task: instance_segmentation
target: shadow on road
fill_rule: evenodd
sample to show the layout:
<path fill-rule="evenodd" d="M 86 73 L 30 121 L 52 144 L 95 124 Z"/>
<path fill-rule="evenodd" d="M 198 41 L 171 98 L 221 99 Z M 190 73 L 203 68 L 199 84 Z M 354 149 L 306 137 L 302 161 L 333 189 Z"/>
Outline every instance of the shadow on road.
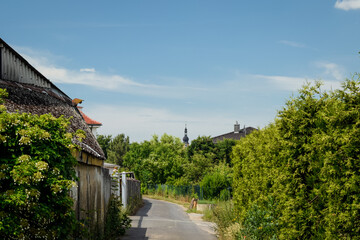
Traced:
<path fill-rule="evenodd" d="M 120 238 L 123 240 L 137 239 L 142 240 L 148 240 L 148 236 L 147 238 L 146 235 L 147 228 L 142 228 L 142 226 L 143 218 L 148 216 L 148 213 L 152 206 L 152 202 L 151 204 L 147 199 L 143 199 L 144 206 L 138 210 L 136 214 L 130 217 L 133 219 L 133 223 L 131 228 L 127 230 L 125 235 Z M 134 225 L 137 220 L 137 226 Z"/>

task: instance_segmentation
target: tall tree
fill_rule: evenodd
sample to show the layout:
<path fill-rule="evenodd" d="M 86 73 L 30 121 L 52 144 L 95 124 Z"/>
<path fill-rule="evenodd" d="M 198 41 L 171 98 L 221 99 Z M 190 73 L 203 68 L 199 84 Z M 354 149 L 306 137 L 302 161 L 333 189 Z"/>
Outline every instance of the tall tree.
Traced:
<path fill-rule="evenodd" d="M 189 158 L 191 159 L 192 156 L 196 154 L 201 152 L 205 154 L 211 153 L 215 154 L 215 145 L 212 140 L 210 136 L 197 136 L 199 137 L 193 140 L 192 141 L 190 145 L 187 149 L 187 153 Z"/>
<path fill-rule="evenodd" d="M 109 147 L 107 151 L 108 156 L 107 160 L 108 162 L 116 164 L 120 166 L 123 166 L 124 155 L 129 151 L 130 144 L 129 139 L 129 137 L 122 133 L 122 134 L 117 135 L 114 139 L 113 138 L 109 144 Z"/>
<path fill-rule="evenodd" d="M 97 135 L 97 140 L 100 146 L 104 152 L 106 158 L 108 158 L 108 149 L 109 149 L 112 138 L 112 135 Z"/>
<path fill-rule="evenodd" d="M 148 184 L 156 184 L 173 183 L 175 179 L 180 178 L 183 174 L 183 167 L 185 159 L 185 152 L 181 139 L 165 134 L 160 139 L 155 134 L 150 141 L 145 141 L 141 143 L 135 143 L 130 145 L 130 151 L 125 155 L 124 166 L 135 172 L 136 176 L 140 179 L 145 186 Z"/>
<path fill-rule="evenodd" d="M 224 161 L 229 164 L 231 164 L 231 155 L 233 146 L 237 145 L 236 144 L 236 140 L 232 139 L 225 139 L 215 144 L 216 150 L 216 156 L 219 161 Z"/>

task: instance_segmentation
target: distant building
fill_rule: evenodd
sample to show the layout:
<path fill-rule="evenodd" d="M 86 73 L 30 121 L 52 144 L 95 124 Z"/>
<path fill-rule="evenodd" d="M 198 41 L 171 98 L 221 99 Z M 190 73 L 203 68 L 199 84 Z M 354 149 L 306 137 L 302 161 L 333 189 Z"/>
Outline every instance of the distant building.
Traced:
<path fill-rule="evenodd" d="M 212 138 L 212 140 L 215 144 L 216 143 L 225 139 L 230 139 L 239 140 L 252 132 L 253 131 L 258 129 L 251 127 L 245 127 L 245 125 L 243 129 L 240 129 L 240 125 L 236 120 L 236 123 L 234 125 L 234 131 L 217 136 Z"/>
<path fill-rule="evenodd" d="M 86 123 L 90 129 L 91 131 L 94 135 L 95 137 L 97 134 L 97 130 L 101 125 L 102 127 L 102 123 L 92 119 L 85 114 L 82 110 L 83 107 L 79 106 L 77 106 L 78 109 Z"/>
<path fill-rule="evenodd" d="M 187 135 L 187 127 L 185 123 L 185 127 L 183 141 L 185 147 L 189 146 L 189 139 Z"/>

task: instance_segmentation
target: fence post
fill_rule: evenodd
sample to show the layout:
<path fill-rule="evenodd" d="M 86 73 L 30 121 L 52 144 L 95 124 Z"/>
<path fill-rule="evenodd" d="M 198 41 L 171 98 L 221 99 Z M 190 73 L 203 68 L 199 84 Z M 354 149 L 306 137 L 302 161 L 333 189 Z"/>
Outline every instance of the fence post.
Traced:
<path fill-rule="evenodd" d="M 121 188 L 122 192 L 121 195 L 123 207 L 126 208 L 127 206 L 127 197 L 128 199 L 127 192 L 128 192 L 127 189 L 127 183 L 126 172 L 122 172 L 121 184 Z"/>

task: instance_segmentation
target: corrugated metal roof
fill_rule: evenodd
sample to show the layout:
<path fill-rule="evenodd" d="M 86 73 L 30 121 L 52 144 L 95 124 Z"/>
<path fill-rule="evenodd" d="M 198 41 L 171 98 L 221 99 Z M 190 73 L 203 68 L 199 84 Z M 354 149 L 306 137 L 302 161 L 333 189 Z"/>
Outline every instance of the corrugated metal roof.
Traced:
<path fill-rule="evenodd" d="M 34 85 L 39 87 L 51 89 L 54 93 L 65 98 L 71 99 L 67 95 L 56 86 L 47 78 L 42 74 L 35 68 L 24 58 L 18 53 L 2 39 L 0 37 L 0 79 L 7 80 Z"/>

